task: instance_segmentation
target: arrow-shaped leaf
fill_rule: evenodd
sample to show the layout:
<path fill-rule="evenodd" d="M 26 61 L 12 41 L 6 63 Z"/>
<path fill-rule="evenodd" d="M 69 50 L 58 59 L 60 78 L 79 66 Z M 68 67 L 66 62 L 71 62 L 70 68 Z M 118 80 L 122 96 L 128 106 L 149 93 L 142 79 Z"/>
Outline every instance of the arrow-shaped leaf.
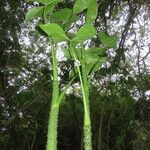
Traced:
<path fill-rule="evenodd" d="M 45 3 L 43 4 L 47 5 L 54 1 L 58 2 L 62 2 L 64 0 L 25 0 L 25 2 L 34 2 Z"/>
<path fill-rule="evenodd" d="M 100 66 L 105 62 L 106 62 L 107 58 L 106 57 L 103 57 L 99 58 L 99 60 L 97 62 L 89 64 L 86 64 L 87 71 L 87 75 L 91 74 L 99 70 Z"/>
<path fill-rule="evenodd" d="M 27 13 L 25 19 L 27 21 L 29 21 L 37 17 L 42 17 L 43 16 L 44 6 L 39 6 L 41 7 L 35 7 L 30 9 Z"/>
<path fill-rule="evenodd" d="M 52 19 L 53 20 L 60 23 L 64 23 L 68 21 L 69 21 L 69 20 L 72 15 L 72 10 L 67 8 L 65 8 L 61 10 L 54 13 L 53 14 L 51 17 Z"/>
<path fill-rule="evenodd" d="M 87 24 L 92 25 L 90 24 L 94 24 L 93 23 L 97 17 L 98 9 L 98 5 L 96 0 L 91 0 L 89 6 L 87 10 L 86 23 Z"/>
<path fill-rule="evenodd" d="M 45 17 L 47 17 L 48 14 L 52 12 L 53 12 L 54 9 L 57 4 L 65 0 L 48 0 L 48 2 L 46 4 L 44 12 Z"/>
<path fill-rule="evenodd" d="M 100 32 L 98 35 L 100 39 L 100 40 L 105 47 L 110 48 L 117 48 L 117 41 L 118 39 L 116 35 L 112 35 L 112 36 L 105 34 L 107 33 Z"/>
<path fill-rule="evenodd" d="M 76 0 L 74 4 L 73 11 L 73 15 L 75 15 L 81 12 L 85 9 L 88 8 L 90 0 Z"/>
<path fill-rule="evenodd" d="M 96 32 L 95 28 L 93 26 L 89 25 L 84 25 L 86 26 L 82 26 L 78 31 L 76 35 L 72 40 L 73 43 L 83 43 L 84 41 L 92 38 Z"/>
<path fill-rule="evenodd" d="M 100 48 L 96 47 L 98 48 L 90 48 L 86 50 L 86 52 L 91 54 L 95 54 L 99 56 L 103 55 L 106 50 L 106 48 Z"/>
<path fill-rule="evenodd" d="M 49 23 L 51 24 L 46 24 L 38 26 L 44 31 L 44 32 L 56 42 L 67 41 L 69 41 L 69 39 L 65 33 L 65 31 L 58 25 L 54 23 Z"/>

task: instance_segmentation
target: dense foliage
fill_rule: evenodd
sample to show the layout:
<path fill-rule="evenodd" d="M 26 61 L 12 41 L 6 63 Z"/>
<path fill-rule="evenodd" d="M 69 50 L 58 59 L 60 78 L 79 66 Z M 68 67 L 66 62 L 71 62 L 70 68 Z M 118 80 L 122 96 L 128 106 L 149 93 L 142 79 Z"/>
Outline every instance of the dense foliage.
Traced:
<path fill-rule="evenodd" d="M 150 150 L 150 60 L 149 37 L 150 5 L 149 1 L 111 0 L 98 0 L 98 15 L 95 19 L 94 26 L 99 33 L 98 36 L 92 37 L 91 42 L 85 43 L 85 46 L 92 48 L 99 47 L 103 51 L 97 55 L 104 56 L 103 65 L 99 64 L 93 72 L 91 71 L 89 97 L 90 103 L 92 131 L 92 141 L 93 149 L 104 150 Z M 43 24 L 46 20 L 37 18 L 30 22 L 24 22 L 25 18 L 25 13 L 32 7 L 43 7 L 43 3 L 33 2 L 26 3 L 20 0 L 5 0 L 0 3 L 0 12 L 1 16 L 0 23 L 0 113 L 0 145 L 2 149 L 7 150 L 31 150 L 35 149 L 44 150 L 46 145 L 46 141 L 49 112 L 52 96 L 52 67 L 50 62 L 51 56 L 51 52 L 48 40 L 37 31 L 34 27 L 38 24 Z M 79 78 L 76 78 L 66 93 L 65 98 L 61 101 L 58 123 L 58 149 L 78 150 L 84 147 L 84 140 L 83 121 L 84 113 L 82 97 L 82 91 L 79 84 Z M 74 61 L 65 49 L 67 49 L 66 43 L 62 43 L 58 50 L 59 84 L 61 91 L 69 81 L 71 69 L 74 68 Z M 53 15 L 53 22 L 56 22 L 65 29 L 69 27 L 64 23 L 69 15 L 69 9 L 73 9 L 74 1 L 67 0 L 58 4 Z M 70 21 L 75 22 L 72 26 L 72 31 L 66 36 L 72 39 L 75 35 L 74 31 L 84 24 L 85 15 L 89 7 L 79 4 L 80 8 L 84 6 L 83 11 L 76 10 L 78 17 Z M 65 14 L 59 12 L 65 8 L 69 8 L 63 12 Z M 66 59 L 61 55 L 65 51 Z M 87 35 L 90 29 L 86 29 Z M 116 44 L 116 36 L 113 35 L 117 35 L 117 47 Z M 27 19 L 31 20 L 30 14 Z M 36 15 L 41 18 L 40 13 Z M 59 37 L 60 42 L 62 37 Z M 61 29 L 58 33 L 60 35 Z"/>

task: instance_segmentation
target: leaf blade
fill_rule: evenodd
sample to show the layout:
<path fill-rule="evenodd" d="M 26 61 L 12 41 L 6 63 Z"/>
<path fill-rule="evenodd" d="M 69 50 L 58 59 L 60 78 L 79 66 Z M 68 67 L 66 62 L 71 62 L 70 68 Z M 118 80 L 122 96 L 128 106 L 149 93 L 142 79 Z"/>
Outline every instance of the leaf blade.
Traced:
<path fill-rule="evenodd" d="M 89 4 L 89 1 L 91 0 L 76 0 L 74 4 L 73 11 L 73 15 L 75 15 L 81 12 L 87 8 L 88 8 Z"/>
<path fill-rule="evenodd" d="M 106 62 L 107 58 L 105 57 L 100 57 L 98 61 L 94 63 L 86 64 L 87 70 L 87 75 L 90 75 L 95 72 L 99 70 L 101 65 L 105 62 Z"/>
<path fill-rule="evenodd" d="M 34 2 L 45 3 L 43 4 L 47 5 L 53 2 L 54 1 L 58 2 L 62 2 L 64 0 L 25 0 L 25 2 Z"/>
<path fill-rule="evenodd" d="M 69 20 L 72 15 L 72 10 L 67 8 L 65 8 L 61 10 L 56 12 L 51 16 L 52 20 L 56 21 L 54 22 L 58 22 L 62 21 L 64 23 L 68 21 L 69 21 Z"/>
<path fill-rule="evenodd" d="M 90 24 L 89 25 L 93 24 L 93 23 L 97 17 L 98 11 L 98 5 L 96 0 L 91 0 L 90 4 L 87 10 L 86 24 Z"/>
<path fill-rule="evenodd" d="M 101 32 L 97 34 L 99 35 L 98 36 L 103 45 L 108 48 L 117 48 L 117 43 L 118 37 L 116 35 L 112 35 L 112 36 L 105 34 L 107 33 Z"/>
<path fill-rule="evenodd" d="M 72 42 L 77 43 L 81 43 L 89 39 L 90 39 L 95 35 L 96 31 L 94 27 L 90 25 L 84 25 L 86 26 L 82 26 L 78 31 L 76 35 L 72 40 Z"/>
<path fill-rule="evenodd" d="M 37 17 L 42 17 L 43 15 L 44 7 L 42 6 L 38 7 L 35 7 L 30 9 L 27 13 L 25 19 L 25 21 L 29 21 Z"/>
<path fill-rule="evenodd" d="M 58 42 L 65 41 L 69 41 L 70 40 L 65 33 L 65 32 L 58 24 L 52 23 L 48 23 L 50 24 L 44 24 L 39 26 L 45 33 L 55 41 Z"/>

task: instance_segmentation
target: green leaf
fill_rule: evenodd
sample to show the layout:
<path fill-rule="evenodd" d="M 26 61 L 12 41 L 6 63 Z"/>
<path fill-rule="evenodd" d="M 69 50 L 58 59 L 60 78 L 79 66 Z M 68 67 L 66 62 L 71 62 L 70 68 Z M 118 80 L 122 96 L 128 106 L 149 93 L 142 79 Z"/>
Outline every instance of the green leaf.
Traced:
<path fill-rule="evenodd" d="M 72 52 L 73 50 L 76 56 L 77 60 L 81 61 L 81 49 L 77 48 L 72 48 L 74 49 L 67 49 L 63 50 L 64 54 L 65 57 L 69 59 L 75 60 L 74 55 L 73 57 L 73 52 Z"/>
<path fill-rule="evenodd" d="M 74 4 L 73 11 L 73 15 L 75 15 L 81 12 L 85 9 L 88 8 L 90 0 L 76 0 Z"/>
<path fill-rule="evenodd" d="M 98 35 L 100 40 L 105 47 L 110 48 L 117 48 L 117 41 L 118 39 L 116 35 L 111 36 L 106 34 L 102 32 L 101 31 Z"/>
<path fill-rule="evenodd" d="M 65 33 L 65 31 L 58 25 L 54 23 L 49 23 L 51 24 L 44 24 L 39 26 L 44 32 L 56 42 L 67 41 L 69 41 L 69 39 Z"/>
<path fill-rule="evenodd" d="M 72 10 L 67 8 L 65 8 L 61 10 L 56 12 L 51 16 L 52 20 L 56 21 L 54 22 L 63 23 L 67 23 L 65 22 L 69 21 L 70 17 L 71 19 L 72 14 Z"/>
<path fill-rule="evenodd" d="M 64 27 L 66 30 L 70 29 L 70 27 L 72 23 L 77 21 L 78 19 L 79 21 L 79 17 L 77 16 L 73 16 L 65 23 Z"/>
<path fill-rule="evenodd" d="M 43 3 L 47 5 L 53 2 L 54 1 L 58 2 L 62 2 L 64 0 L 25 0 L 25 2 L 36 2 Z"/>
<path fill-rule="evenodd" d="M 101 59 L 103 54 L 106 49 L 104 48 L 90 48 L 86 50 L 84 50 L 85 60 L 86 64 L 96 63 L 97 62 L 101 60 L 99 59 Z"/>
<path fill-rule="evenodd" d="M 87 71 L 87 75 L 91 74 L 99 70 L 101 65 L 105 62 L 106 62 L 107 58 L 106 57 L 103 57 L 99 58 L 99 60 L 97 62 L 88 64 L 86 65 Z"/>
<path fill-rule="evenodd" d="M 78 60 L 81 61 L 82 57 L 82 52 L 85 58 L 85 62 L 88 64 L 97 62 L 100 58 L 100 56 L 102 56 L 104 51 L 107 49 L 103 48 L 90 48 L 87 50 L 83 49 L 82 51 L 80 48 L 73 48 L 75 49 L 71 49 L 74 50 L 75 53 Z M 63 51 L 64 55 L 66 58 L 74 60 L 74 58 L 71 50 L 67 49 L 64 49 Z"/>
<path fill-rule="evenodd" d="M 106 48 L 90 48 L 86 50 L 88 51 L 87 52 L 92 54 L 96 54 L 97 55 L 102 56 L 106 50 Z"/>
<path fill-rule="evenodd" d="M 42 17 L 46 18 L 49 13 L 52 12 L 53 12 L 54 9 L 57 4 L 63 0 L 50 0 L 52 1 L 46 0 L 48 1 L 44 0 L 46 1 L 36 0 L 38 2 L 42 2 L 46 4 L 46 6 L 35 7 L 29 10 L 27 14 L 26 15 L 26 20 L 28 21 L 36 17 Z"/>
<path fill-rule="evenodd" d="M 53 12 L 56 5 L 56 2 L 54 1 L 49 4 L 45 6 L 44 13 L 44 17 L 47 18 L 48 14 Z"/>
<path fill-rule="evenodd" d="M 30 9 L 27 13 L 25 19 L 27 21 L 29 21 L 37 17 L 42 17 L 43 15 L 44 7 L 42 6 L 38 7 L 35 7 Z"/>
<path fill-rule="evenodd" d="M 92 25 L 90 24 L 94 24 L 93 23 L 97 17 L 98 9 L 98 5 L 96 0 L 91 0 L 90 4 L 87 10 L 86 23 L 87 24 Z"/>
<path fill-rule="evenodd" d="M 84 53 L 85 57 L 84 55 L 85 59 L 85 62 L 88 64 L 97 62 L 100 58 L 98 55 L 85 52 Z"/>
<path fill-rule="evenodd" d="M 73 56 L 70 50 L 71 49 L 63 49 L 63 53 L 65 57 L 69 59 L 73 59 Z"/>
<path fill-rule="evenodd" d="M 73 43 L 83 43 L 84 41 L 92 38 L 96 32 L 95 28 L 94 27 L 89 25 L 84 25 L 86 26 L 82 26 L 78 31 L 76 35 L 72 40 Z"/>
<path fill-rule="evenodd" d="M 52 12 L 53 12 L 53 11 L 57 4 L 65 0 L 53 0 L 49 1 L 45 7 L 44 14 L 46 18 L 48 14 Z"/>
<path fill-rule="evenodd" d="M 44 4 L 49 1 L 47 0 L 25 0 L 25 2 L 35 2 L 44 3 Z"/>

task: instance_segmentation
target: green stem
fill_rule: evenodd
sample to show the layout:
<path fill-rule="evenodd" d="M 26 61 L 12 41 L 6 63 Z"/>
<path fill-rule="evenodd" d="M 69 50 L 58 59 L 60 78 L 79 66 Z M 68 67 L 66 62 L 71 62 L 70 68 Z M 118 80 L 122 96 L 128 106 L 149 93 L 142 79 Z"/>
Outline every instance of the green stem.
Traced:
<path fill-rule="evenodd" d="M 76 76 L 70 80 L 68 84 L 67 84 L 65 88 L 61 93 L 60 95 L 59 89 L 58 72 L 58 64 L 56 54 L 56 47 L 55 49 L 53 42 L 51 46 L 52 48 L 52 59 L 53 75 L 53 85 L 52 100 L 49 120 L 48 125 L 47 143 L 46 150 L 57 150 L 57 132 L 58 122 L 59 108 L 61 101 L 62 100 L 64 96 L 66 91 L 71 84 L 74 80 L 76 77 Z"/>
<path fill-rule="evenodd" d="M 63 98 L 64 97 L 67 90 L 70 86 L 77 76 L 75 75 L 69 82 L 65 87 L 64 89 L 60 94 L 58 99 L 57 100 L 57 104 L 58 106 L 61 102 Z"/>
<path fill-rule="evenodd" d="M 56 47 L 55 49 L 53 42 L 51 46 L 52 52 L 52 59 L 53 75 L 53 85 L 52 100 L 49 120 L 48 124 L 48 128 L 47 141 L 46 150 L 57 150 L 57 131 L 58 119 L 59 109 L 59 105 L 57 105 L 57 100 L 59 96 L 59 90 L 58 73 L 58 66 L 56 54 Z"/>
<path fill-rule="evenodd" d="M 53 74 L 53 91 L 52 95 L 53 93 L 52 98 L 52 105 L 53 107 L 56 102 L 59 96 L 59 88 L 58 73 L 58 65 L 56 53 L 57 52 L 55 47 L 52 47 L 52 60 Z"/>
<path fill-rule="evenodd" d="M 84 125 L 84 149 L 87 150 L 92 150 L 92 143 L 91 139 L 92 135 L 91 130 L 91 125 Z"/>
<path fill-rule="evenodd" d="M 85 103 L 86 107 L 84 107 L 88 110 L 85 110 L 84 121 L 84 149 L 87 150 L 92 150 L 92 138 L 91 125 L 90 112 L 89 97 L 89 86 L 88 75 L 86 69 L 86 65 L 84 56 L 84 52 L 82 58 L 83 59 L 82 66 L 82 72 L 83 84 L 84 90 L 83 90 L 85 94 Z"/>
<path fill-rule="evenodd" d="M 59 106 L 54 106 L 56 107 L 52 107 L 50 113 L 49 123 L 48 128 L 47 145 L 46 150 L 57 150 L 57 133 L 58 119 L 59 110 Z"/>
<path fill-rule="evenodd" d="M 84 149 L 87 150 L 92 150 L 92 142 L 91 123 L 90 116 L 89 101 L 89 85 L 87 77 L 86 68 L 84 60 L 84 59 L 83 57 L 82 70 L 82 74 L 79 66 L 77 66 L 77 68 L 78 72 L 81 85 L 82 92 L 83 96 L 84 114 L 84 128 L 83 126 L 84 134 Z M 73 49 L 71 45 L 70 46 L 74 59 L 77 60 L 76 54 Z"/>

